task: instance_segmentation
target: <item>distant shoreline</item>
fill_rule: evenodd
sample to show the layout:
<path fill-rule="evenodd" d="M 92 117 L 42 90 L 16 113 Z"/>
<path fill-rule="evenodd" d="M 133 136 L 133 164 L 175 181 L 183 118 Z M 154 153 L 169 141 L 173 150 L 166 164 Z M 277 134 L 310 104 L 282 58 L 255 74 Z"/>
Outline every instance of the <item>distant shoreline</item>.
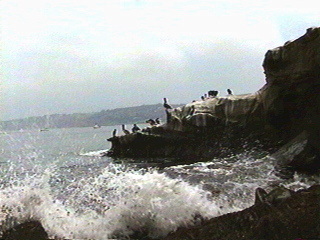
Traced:
<path fill-rule="evenodd" d="M 148 119 L 153 118 L 151 119 L 159 118 L 163 120 L 165 119 L 165 113 L 162 104 L 145 105 L 123 108 L 119 108 L 108 110 L 101 110 L 100 112 L 88 113 L 55 114 L 17 119 L 4 121 L 0 121 L 0 131 L 10 130 L 31 129 L 69 128 L 76 127 L 92 127 L 97 124 L 101 126 L 110 126 L 123 124 L 144 123 Z M 185 104 L 171 104 L 175 108 Z"/>

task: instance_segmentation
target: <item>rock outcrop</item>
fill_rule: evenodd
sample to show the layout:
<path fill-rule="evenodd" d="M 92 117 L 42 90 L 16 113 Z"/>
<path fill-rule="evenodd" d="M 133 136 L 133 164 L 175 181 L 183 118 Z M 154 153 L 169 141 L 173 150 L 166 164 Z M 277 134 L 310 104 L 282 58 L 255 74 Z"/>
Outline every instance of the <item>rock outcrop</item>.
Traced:
<path fill-rule="evenodd" d="M 277 188 L 264 196 L 261 200 L 260 195 L 263 190 L 257 189 L 258 198 L 253 206 L 242 211 L 228 214 L 205 221 L 201 225 L 188 228 L 182 228 L 163 239 L 168 240 L 215 239 L 223 240 L 246 239 L 255 240 L 269 240 L 314 239 L 318 239 L 320 235 L 320 224 L 319 220 L 320 214 L 320 185 L 315 185 L 306 190 L 302 190 L 294 192 L 284 188 Z"/>
<path fill-rule="evenodd" d="M 129 135 L 110 138 L 112 147 L 108 154 L 109 156 L 132 157 L 177 157 L 188 158 L 201 157 L 206 158 L 219 157 L 243 151 L 244 146 L 251 148 L 258 147 L 263 150 L 274 152 L 287 143 L 301 134 L 305 137 L 305 145 L 299 153 L 283 162 L 283 157 L 276 155 L 279 159 L 278 167 L 308 170 L 320 167 L 320 94 L 320 28 L 310 28 L 305 35 L 294 41 L 285 43 L 282 47 L 267 51 L 263 64 L 266 77 L 266 84 L 256 93 L 244 95 L 230 95 L 226 97 L 215 97 L 191 103 L 168 112 L 168 120 L 166 124 L 157 127 L 153 127 L 144 132 L 134 133 Z"/>

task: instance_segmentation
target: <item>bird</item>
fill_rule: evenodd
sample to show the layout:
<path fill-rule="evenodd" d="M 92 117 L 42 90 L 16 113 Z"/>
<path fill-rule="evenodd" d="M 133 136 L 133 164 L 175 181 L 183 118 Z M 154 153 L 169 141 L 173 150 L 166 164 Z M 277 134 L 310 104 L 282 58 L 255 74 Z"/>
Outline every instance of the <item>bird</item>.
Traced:
<path fill-rule="evenodd" d="M 210 90 L 209 92 L 208 90 L 208 96 L 211 97 L 216 97 L 218 95 L 218 91 L 214 90 Z"/>
<path fill-rule="evenodd" d="M 234 95 L 233 94 L 231 89 L 227 89 L 227 93 L 230 95 Z"/>
<path fill-rule="evenodd" d="M 130 133 L 130 131 L 126 129 L 125 130 L 125 126 L 126 125 L 122 124 L 122 130 L 125 135 L 131 134 Z"/>
<path fill-rule="evenodd" d="M 148 123 L 152 126 L 155 126 L 156 124 L 156 122 L 152 119 L 150 119 L 145 122 Z"/>
<path fill-rule="evenodd" d="M 112 136 L 115 137 L 116 137 L 117 129 L 114 129 L 112 133 Z"/>
<path fill-rule="evenodd" d="M 165 109 L 172 109 L 172 108 L 167 102 L 167 98 L 163 98 L 164 102 L 164 103 L 163 105 Z"/>
<path fill-rule="evenodd" d="M 205 97 L 203 96 L 201 96 L 201 100 L 204 101 L 205 99 Z"/>
<path fill-rule="evenodd" d="M 132 132 L 134 133 L 140 131 L 141 129 L 136 125 L 138 124 L 133 124 Z"/>
<path fill-rule="evenodd" d="M 155 121 L 155 123 L 159 125 L 160 123 L 161 125 L 161 122 L 159 118 L 156 118 Z"/>

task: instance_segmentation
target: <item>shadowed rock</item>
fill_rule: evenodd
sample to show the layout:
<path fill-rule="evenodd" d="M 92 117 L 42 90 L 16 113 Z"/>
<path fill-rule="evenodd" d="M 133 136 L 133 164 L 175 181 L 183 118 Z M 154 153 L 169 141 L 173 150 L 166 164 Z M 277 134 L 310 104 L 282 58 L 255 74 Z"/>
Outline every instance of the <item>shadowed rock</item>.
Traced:
<path fill-rule="evenodd" d="M 283 188 L 278 188 L 264 197 L 271 199 L 261 201 L 261 199 L 257 200 L 255 205 L 242 211 L 228 214 L 205 221 L 199 226 L 187 228 L 182 228 L 164 238 L 166 240 L 188 240 L 195 239 L 218 240 L 232 240 L 236 239 L 251 240 L 279 240 L 304 239 L 317 239 L 320 235 L 320 186 L 316 185 L 306 190 L 302 190 L 295 193 Z M 262 192 L 260 188 L 259 195 Z"/>
<path fill-rule="evenodd" d="M 48 239 L 48 235 L 42 226 L 40 222 L 36 221 L 29 221 L 24 223 L 23 223 L 16 226 L 4 232 L 1 238 L 1 239 L 6 240 L 44 240 Z"/>

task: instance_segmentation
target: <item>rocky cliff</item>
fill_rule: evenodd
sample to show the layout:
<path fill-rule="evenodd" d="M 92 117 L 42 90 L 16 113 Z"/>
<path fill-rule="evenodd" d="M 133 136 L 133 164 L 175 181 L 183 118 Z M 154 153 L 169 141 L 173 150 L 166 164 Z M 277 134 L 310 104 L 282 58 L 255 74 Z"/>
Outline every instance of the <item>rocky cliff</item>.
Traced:
<path fill-rule="evenodd" d="M 109 139 L 112 143 L 112 148 L 107 155 L 113 156 L 132 157 L 177 157 L 190 158 L 199 157 L 208 158 L 225 156 L 243 151 L 244 147 L 251 148 L 257 147 L 270 153 L 281 150 L 272 156 L 277 159 L 277 165 L 279 169 L 288 168 L 308 170 L 319 168 L 320 157 L 320 94 L 320 28 L 310 28 L 301 38 L 286 43 L 281 47 L 267 51 L 263 64 L 267 83 L 255 93 L 246 95 L 230 95 L 226 97 L 214 97 L 190 103 L 182 107 L 167 111 L 167 123 L 156 127 L 152 127 L 145 131 L 123 136 L 117 136 Z M 289 155 L 285 145 L 297 138 L 295 143 L 304 146 L 299 151 Z"/>
<path fill-rule="evenodd" d="M 279 172 L 294 170 L 318 170 L 320 163 L 320 75 L 320 28 L 307 29 L 306 34 L 294 41 L 288 42 L 283 46 L 267 52 L 263 63 L 266 76 L 266 84 L 258 92 L 248 95 L 238 96 L 232 95 L 223 98 L 217 97 L 191 103 L 168 112 L 168 121 L 164 125 L 152 127 L 144 131 L 122 136 L 115 136 L 109 139 L 112 143 L 112 148 L 108 154 L 114 156 L 121 156 L 150 157 L 159 156 L 210 157 L 226 155 L 243 150 L 244 143 L 249 147 L 258 147 L 272 153 L 271 157 L 275 158 Z M 256 191 L 256 200 L 254 205 L 242 211 L 228 214 L 208 220 L 202 219 L 199 225 L 182 228 L 164 238 L 168 240 L 173 239 L 218 239 L 222 240 L 237 239 L 254 239 L 258 240 L 267 239 L 318 239 L 320 235 L 319 213 L 320 209 L 320 185 L 314 185 L 308 189 L 295 192 L 279 187 L 268 193 L 258 187 Z M 47 239 L 47 235 L 40 222 L 30 221 L 4 231 L 2 239 Z M 137 236 L 147 236 L 145 234 L 137 233 Z"/>

